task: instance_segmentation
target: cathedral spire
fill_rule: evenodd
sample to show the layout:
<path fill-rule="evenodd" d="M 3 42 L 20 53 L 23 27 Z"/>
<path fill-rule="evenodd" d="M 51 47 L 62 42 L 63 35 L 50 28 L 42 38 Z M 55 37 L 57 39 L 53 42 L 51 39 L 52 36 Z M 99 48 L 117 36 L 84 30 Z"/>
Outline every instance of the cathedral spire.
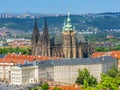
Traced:
<path fill-rule="evenodd" d="M 37 43 L 38 44 L 39 37 L 39 35 L 40 37 L 39 32 L 37 24 L 37 20 L 35 16 L 35 18 L 34 29 L 32 35 L 32 48 L 31 46 L 32 50 L 32 55 L 37 55 L 36 48 Z"/>
<path fill-rule="evenodd" d="M 71 22 L 70 13 L 70 11 L 68 11 L 67 19 L 66 22 L 64 21 L 63 31 L 74 31 L 75 27 L 74 29 L 73 26 Z"/>
<path fill-rule="evenodd" d="M 67 24 L 70 25 L 71 23 L 70 12 L 69 10 L 68 13 Z"/>
<path fill-rule="evenodd" d="M 35 33 L 39 33 L 38 27 L 37 24 L 37 20 L 35 16 L 35 19 L 34 30 L 33 32 Z"/>
<path fill-rule="evenodd" d="M 43 34 L 48 35 L 48 32 L 47 21 L 45 17 L 44 26 L 44 30 Z"/>
<path fill-rule="evenodd" d="M 45 17 L 44 26 L 46 29 L 47 27 L 47 22 Z"/>

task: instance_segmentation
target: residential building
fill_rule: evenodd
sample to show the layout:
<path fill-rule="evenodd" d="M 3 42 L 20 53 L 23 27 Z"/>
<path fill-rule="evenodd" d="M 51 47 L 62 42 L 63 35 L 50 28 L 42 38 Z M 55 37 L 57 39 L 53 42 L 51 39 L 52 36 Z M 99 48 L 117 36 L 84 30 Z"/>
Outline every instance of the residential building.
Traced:
<path fill-rule="evenodd" d="M 31 44 L 31 40 L 22 38 L 21 39 L 19 38 L 17 39 L 8 39 L 6 40 L 8 44 L 8 46 L 15 47 L 24 47 L 29 46 L 30 48 Z"/>
<path fill-rule="evenodd" d="M 35 68 L 32 66 L 26 66 L 22 67 L 14 66 L 15 67 L 11 67 L 11 84 L 23 85 L 28 84 L 37 83 L 36 80 L 36 78 L 34 78 L 35 74 Z"/>
<path fill-rule="evenodd" d="M 47 60 L 51 59 L 56 60 L 60 58 L 56 57 L 51 57 L 37 56 L 26 55 L 16 54 L 8 54 L 4 55 L 0 55 L 0 80 L 5 82 L 10 83 L 11 80 L 11 70 L 12 67 L 17 65 L 18 64 L 23 64 L 28 61 L 29 62 L 33 62 L 34 60 L 38 61 L 43 60 Z M 28 71 L 32 70 L 31 71 L 34 69 L 31 70 L 31 67 L 25 67 L 27 68 L 23 68 L 22 71 L 23 72 L 16 72 L 15 72 L 13 68 L 12 72 L 13 70 L 15 73 L 17 75 L 16 73 L 19 73 L 18 75 L 20 74 L 21 75 L 20 73 L 23 73 L 25 70 L 25 72 Z M 20 71 L 20 68 L 14 68 L 19 70 L 16 71 Z M 13 79 L 14 77 L 15 76 L 12 77 Z M 14 82 L 18 82 L 18 81 L 16 81 Z M 36 70 L 35 71 L 36 73 Z M 29 75 L 29 72 L 28 73 Z M 18 77 L 20 76 L 17 76 Z M 20 83 L 20 80 L 19 82 Z"/>

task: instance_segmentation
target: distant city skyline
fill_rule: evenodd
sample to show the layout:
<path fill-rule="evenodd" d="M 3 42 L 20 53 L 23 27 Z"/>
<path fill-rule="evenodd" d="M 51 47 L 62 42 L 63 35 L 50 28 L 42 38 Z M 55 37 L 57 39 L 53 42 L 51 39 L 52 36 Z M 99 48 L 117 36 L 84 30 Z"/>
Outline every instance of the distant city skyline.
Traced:
<path fill-rule="evenodd" d="M 91 13 L 95 13 L 112 12 L 120 12 L 120 0 L 10 0 L 12 1 L 4 0 L 0 0 L 0 13 L 8 12 L 13 13 L 23 13 L 28 12 L 33 13 L 50 14 L 66 14 L 68 10 L 69 9 L 72 14 L 80 14 Z"/>

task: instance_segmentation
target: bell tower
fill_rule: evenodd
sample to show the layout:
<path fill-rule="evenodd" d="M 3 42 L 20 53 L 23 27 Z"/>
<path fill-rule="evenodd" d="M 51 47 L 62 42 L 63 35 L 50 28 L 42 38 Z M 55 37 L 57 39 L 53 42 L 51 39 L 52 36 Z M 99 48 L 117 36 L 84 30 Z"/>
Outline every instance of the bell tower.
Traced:
<path fill-rule="evenodd" d="M 76 58 L 76 33 L 75 28 L 71 23 L 70 12 L 68 12 L 68 15 L 67 20 L 64 21 L 64 24 L 62 32 L 63 42 L 63 46 L 62 44 L 63 50 L 63 54 L 64 58 Z"/>

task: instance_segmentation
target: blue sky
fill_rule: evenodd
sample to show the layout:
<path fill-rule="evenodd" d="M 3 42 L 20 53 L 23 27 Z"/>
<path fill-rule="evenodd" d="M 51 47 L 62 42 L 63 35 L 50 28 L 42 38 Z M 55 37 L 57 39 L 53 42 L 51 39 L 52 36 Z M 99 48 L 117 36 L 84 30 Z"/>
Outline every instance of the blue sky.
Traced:
<path fill-rule="evenodd" d="M 0 0 L 0 13 L 5 12 L 22 13 L 26 12 L 39 13 L 45 13 L 43 14 L 54 13 L 63 14 L 67 12 L 68 8 L 70 10 L 72 14 L 76 14 L 93 13 L 110 12 L 120 12 L 120 0 Z"/>

